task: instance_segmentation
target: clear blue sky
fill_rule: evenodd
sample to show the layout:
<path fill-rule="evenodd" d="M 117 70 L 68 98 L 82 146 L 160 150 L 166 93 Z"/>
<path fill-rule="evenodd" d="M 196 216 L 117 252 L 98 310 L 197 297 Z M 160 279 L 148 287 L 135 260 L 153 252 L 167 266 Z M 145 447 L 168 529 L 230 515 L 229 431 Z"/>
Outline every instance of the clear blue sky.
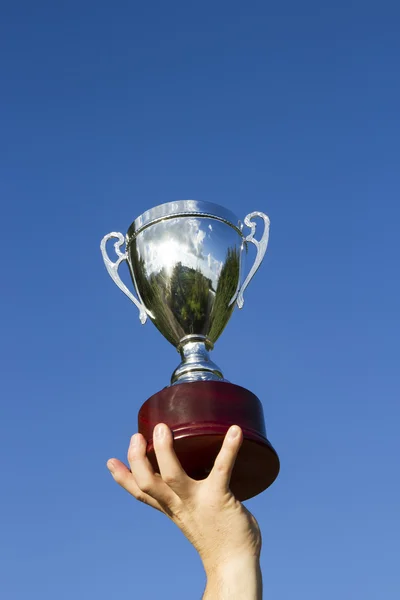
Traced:
<path fill-rule="evenodd" d="M 194 198 L 223 204 L 241 217 L 253 210 L 266 211 L 272 220 L 270 250 L 247 294 L 245 308 L 235 313 L 213 354 L 229 380 L 251 389 L 263 400 L 269 436 L 281 456 L 282 472 L 272 488 L 247 504 L 260 522 L 264 538 L 262 560 L 266 599 L 281 600 L 391 600 L 400 597 L 399 368 L 399 309 L 400 9 L 397 2 L 192 2 L 19 1 L 3 3 L 0 21 L 1 91 L 1 167 L 0 187 L 2 231 L 1 390 L 0 441 L 2 459 L 0 545 L 1 594 L 8 600 L 159 598 L 182 600 L 201 597 L 204 581 L 201 565 L 190 545 L 168 519 L 137 503 L 114 484 L 104 464 L 111 455 L 124 458 L 142 401 L 167 384 L 179 357 L 150 323 L 142 328 L 135 308 L 112 283 L 102 263 L 98 242 L 110 230 L 126 231 L 132 220 L 150 206 L 177 199 Z"/>

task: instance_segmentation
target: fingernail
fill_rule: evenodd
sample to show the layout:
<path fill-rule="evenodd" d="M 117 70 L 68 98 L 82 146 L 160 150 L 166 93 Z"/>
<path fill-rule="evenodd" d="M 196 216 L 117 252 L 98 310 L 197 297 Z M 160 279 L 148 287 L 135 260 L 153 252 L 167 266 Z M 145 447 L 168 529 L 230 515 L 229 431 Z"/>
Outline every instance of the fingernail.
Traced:
<path fill-rule="evenodd" d="M 115 466 L 114 462 L 111 460 L 110 459 L 107 463 L 107 467 L 112 474 L 114 472 Z"/>
<path fill-rule="evenodd" d="M 130 443 L 131 447 L 133 447 L 137 446 L 138 442 L 138 436 L 139 435 L 135 434 L 131 437 Z"/>
<path fill-rule="evenodd" d="M 155 427 L 154 434 L 155 438 L 160 439 L 161 439 L 165 436 L 166 430 L 165 426 L 163 424 L 159 424 Z"/>
<path fill-rule="evenodd" d="M 229 431 L 228 435 L 229 439 L 234 439 L 238 437 L 240 433 L 240 428 L 237 426 L 232 426 L 229 430 Z"/>

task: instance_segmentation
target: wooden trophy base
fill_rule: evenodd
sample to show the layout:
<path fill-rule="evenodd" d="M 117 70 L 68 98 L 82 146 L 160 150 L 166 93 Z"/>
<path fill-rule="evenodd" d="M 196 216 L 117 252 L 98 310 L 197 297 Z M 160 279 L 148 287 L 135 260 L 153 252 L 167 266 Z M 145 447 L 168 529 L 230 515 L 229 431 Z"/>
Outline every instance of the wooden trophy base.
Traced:
<path fill-rule="evenodd" d="M 152 436 L 155 425 L 159 423 L 166 423 L 173 432 L 175 452 L 188 475 L 197 480 L 206 478 L 212 468 L 227 430 L 233 424 L 239 425 L 242 429 L 244 437 L 243 443 L 238 455 L 232 475 L 230 487 L 234 495 L 241 501 L 246 500 L 259 494 L 271 485 L 278 475 L 280 466 L 279 459 L 274 449 L 267 439 L 262 405 L 254 394 L 242 387 L 224 381 L 200 381 L 179 384 L 165 388 L 152 396 L 142 405 L 138 417 L 139 430 L 148 442 L 147 455 L 153 467 L 158 473 L 158 466 L 153 447 Z"/>

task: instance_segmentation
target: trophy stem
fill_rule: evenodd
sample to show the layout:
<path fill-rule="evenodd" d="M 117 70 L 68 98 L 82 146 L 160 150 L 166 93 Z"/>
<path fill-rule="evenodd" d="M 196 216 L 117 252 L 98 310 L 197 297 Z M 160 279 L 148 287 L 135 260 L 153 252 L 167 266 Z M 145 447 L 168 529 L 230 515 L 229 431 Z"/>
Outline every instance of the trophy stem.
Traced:
<path fill-rule="evenodd" d="M 172 374 L 171 381 L 171 385 L 199 381 L 225 381 L 221 369 L 210 359 L 208 350 L 212 349 L 213 345 L 206 337 L 199 335 L 189 335 L 184 337 L 177 348 L 181 355 L 182 361 Z"/>

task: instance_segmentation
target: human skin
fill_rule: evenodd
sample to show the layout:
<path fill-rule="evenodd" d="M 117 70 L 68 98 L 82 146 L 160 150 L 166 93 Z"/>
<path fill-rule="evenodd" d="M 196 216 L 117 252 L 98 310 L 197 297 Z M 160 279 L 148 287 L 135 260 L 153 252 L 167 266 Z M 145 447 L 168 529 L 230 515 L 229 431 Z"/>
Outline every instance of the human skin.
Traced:
<path fill-rule="evenodd" d="M 183 469 L 174 451 L 172 433 L 166 424 L 158 424 L 154 431 L 154 447 L 161 474 L 155 473 L 146 455 L 146 441 L 141 434 L 132 435 L 128 451 L 129 468 L 116 458 L 110 459 L 107 465 L 115 481 L 138 500 L 164 513 L 177 525 L 199 553 L 207 576 L 207 585 L 202 600 L 262 600 L 262 580 L 260 567 L 261 535 L 256 519 L 233 495 L 229 487 L 230 478 L 243 438 L 241 429 L 234 425 L 228 431 L 212 470 L 206 479 L 199 481 L 191 479 Z"/>

